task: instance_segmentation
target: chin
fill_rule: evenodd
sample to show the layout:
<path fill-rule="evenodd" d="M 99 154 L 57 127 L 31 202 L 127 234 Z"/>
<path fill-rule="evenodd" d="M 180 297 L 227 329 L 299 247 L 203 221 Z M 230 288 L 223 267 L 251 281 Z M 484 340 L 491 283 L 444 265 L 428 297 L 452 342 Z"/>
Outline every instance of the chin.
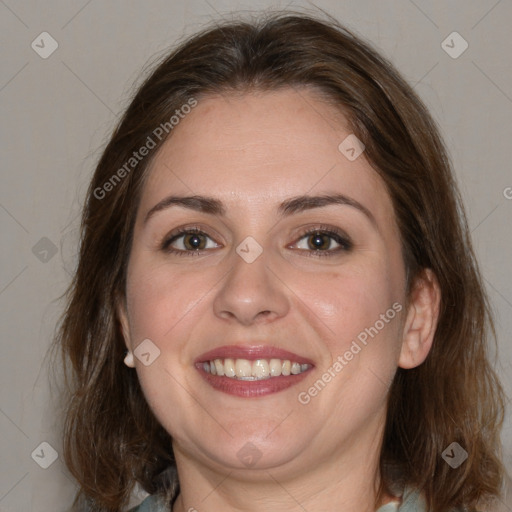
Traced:
<path fill-rule="evenodd" d="M 278 435 L 275 430 L 270 438 L 267 430 L 255 432 L 253 428 L 245 431 L 239 427 L 238 432 L 231 435 L 225 434 L 221 436 L 215 436 L 210 439 L 202 439 L 198 442 L 189 442 L 189 448 L 194 451 L 196 455 L 204 459 L 205 465 L 213 465 L 222 470 L 270 470 L 287 465 L 302 454 L 311 443 L 310 439 L 292 437 L 290 432 L 284 430 Z"/>

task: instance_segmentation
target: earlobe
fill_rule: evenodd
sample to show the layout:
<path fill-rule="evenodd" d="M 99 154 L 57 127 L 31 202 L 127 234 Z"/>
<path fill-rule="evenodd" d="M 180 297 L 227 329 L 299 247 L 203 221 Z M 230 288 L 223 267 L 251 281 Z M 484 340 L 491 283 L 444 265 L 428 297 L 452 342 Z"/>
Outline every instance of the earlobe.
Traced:
<path fill-rule="evenodd" d="M 441 295 L 441 291 L 437 278 L 431 269 L 423 269 L 415 279 L 410 295 L 406 319 L 404 323 L 402 346 L 398 362 L 398 366 L 405 369 L 413 368 L 423 363 L 430 351 L 433 342 L 438 320 Z"/>
<path fill-rule="evenodd" d="M 124 359 L 124 363 L 127 367 L 134 368 L 135 368 L 135 364 L 133 352 L 132 352 L 129 350 L 125 358 Z"/>

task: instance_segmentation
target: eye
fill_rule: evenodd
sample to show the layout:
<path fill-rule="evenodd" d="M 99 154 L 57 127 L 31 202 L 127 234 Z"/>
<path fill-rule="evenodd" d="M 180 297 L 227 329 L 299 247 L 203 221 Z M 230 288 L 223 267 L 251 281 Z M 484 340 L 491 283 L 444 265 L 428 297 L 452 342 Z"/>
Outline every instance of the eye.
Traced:
<path fill-rule="evenodd" d="M 313 256 L 332 256 L 341 252 L 346 252 L 351 250 L 353 245 L 349 237 L 339 229 L 326 226 L 320 226 L 318 227 L 307 231 L 303 233 L 299 240 L 303 240 L 302 245 L 306 247 L 300 247 L 298 242 L 296 247 L 301 250 L 308 251 Z M 333 244 L 337 244 L 339 246 L 333 248 Z"/>
<path fill-rule="evenodd" d="M 194 227 L 190 228 L 180 228 L 171 233 L 161 244 L 161 249 L 166 252 L 182 256 L 187 255 L 195 255 L 199 254 L 204 250 L 210 249 L 218 247 L 215 243 L 213 246 L 208 244 L 207 239 L 213 240 L 207 234 L 198 227 Z"/>
<path fill-rule="evenodd" d="M 309 256 L 333 256 L 342 252 L 347 252 L 351 250 L 353 245 L 349 237 L 343 232 L 337 228 L 326 226 L 318 226 L 302 233 L 295 247 Z M 180 256 L 189 256 L 200 255 L 207 250 L 219 247 L 208 234 L 203 231 L 200 227 L 194 226 L 195 227 L 181 228 L 177 229 L 168 235 L 161 244 L 161 250 L 166 252 Z M 214 244 L 208 244 L 209 239 Z M 332 246 L 337 243 L 337 248 Z M 305 245 L 305 247 L 300 247 L 300 245 Z"/>

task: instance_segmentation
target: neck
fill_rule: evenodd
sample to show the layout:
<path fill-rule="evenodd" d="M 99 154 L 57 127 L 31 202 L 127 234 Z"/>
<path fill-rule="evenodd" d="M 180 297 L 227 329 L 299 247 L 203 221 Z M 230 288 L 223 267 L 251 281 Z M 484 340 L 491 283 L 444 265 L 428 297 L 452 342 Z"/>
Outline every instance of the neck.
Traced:
<path fill-rule="evenodd" d="M 180 493 L 173 508 L 173 512 L 216 512 L 220 510 L 227 512 L 275 512 L 276 508 L 283 512 L 302 510 L 312 512 L 339 509 L 345 512 L 373 512 L 381 506 L 393 500 L 387 488 L 381 496 L 376 496 L 380 482 L 379 459 L 382 433 L 370 428 L 364 433 L 359 432 L 357 443 L 352 438 L 321 461 L 310 459 L 310 463 L 303 467 L 287 465 L 257 470 L 227 468 L 223 470 L 200 463 L 181 451 L 179 446 L 174 447 L 180 483 Z M 361 451 L 361 445 L 367 448 Z"/>

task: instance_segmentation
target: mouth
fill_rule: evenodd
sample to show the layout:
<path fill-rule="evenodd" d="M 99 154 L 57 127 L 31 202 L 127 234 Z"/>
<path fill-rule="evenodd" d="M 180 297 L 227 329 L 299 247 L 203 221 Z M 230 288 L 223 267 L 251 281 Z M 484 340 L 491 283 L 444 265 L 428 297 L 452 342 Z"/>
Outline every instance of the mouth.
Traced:
<path fill-rule="evenodd" d="M 264 346 L 249 346 L 231 345 L 217 348 L 202 355 L 195 361 L 195 367 L 210 386 L 219 391 L 229 394 L 248 398 L 266 395 L 284 390 L 300 382 L 314 366 L 312 361 L 297 354 L 274 347 Z"/>

